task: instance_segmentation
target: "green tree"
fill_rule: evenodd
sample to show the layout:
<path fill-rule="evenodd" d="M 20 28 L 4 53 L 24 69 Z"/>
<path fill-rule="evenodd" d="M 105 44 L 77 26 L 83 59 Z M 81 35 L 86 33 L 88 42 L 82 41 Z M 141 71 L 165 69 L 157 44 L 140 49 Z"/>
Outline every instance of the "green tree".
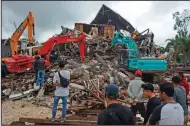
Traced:
<path fill-rule="evenodd" d="M 173 19 L 175 19 L 174 30 L 177 31 L 177 35 L 174 37 L 176 38 L 168 39 L 165 41 L 168 42 L 166 47 L 165 50 L 166 51 L 168 52 L 170 47 L 173 46 L 174 48 L 175 53 L 174 54 L 177 60 L 178 58 L 179 60 L 179 54 L 181 54 L 185 57 L 181 58 L 185 64 L 188 60 L 190 63 L 190 34 L 188 30 L 188 26 L 190 26 L 190 10 L 185 9 L 182 13 L 176 12 L 173 14 Z"/>
<path fill-rule="evenodd" d="M 181 13 L 180 12 L 176 12 L 173 14 L 173 18 L 175 21 L 174 27 L 173 27 L 175 31 L 177 31 L 179 37 L 185 37 L 189 36 L 188 29 L 189 24 L 190 26 L 190 10 L 186 9 Z"/>

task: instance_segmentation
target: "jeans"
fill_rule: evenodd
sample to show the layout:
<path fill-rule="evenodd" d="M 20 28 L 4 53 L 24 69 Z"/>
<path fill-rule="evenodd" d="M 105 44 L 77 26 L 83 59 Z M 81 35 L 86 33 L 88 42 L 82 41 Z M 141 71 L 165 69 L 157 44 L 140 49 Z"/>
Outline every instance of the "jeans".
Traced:
<path fill-rule="evenodd" d="M 63 97 L 58 96 L 54 96 L 53 108 L 52 113 L 52 118 L 55 119 L 57 110 L 58 103 L 61 97 L 62 101 L 62 106 L 63 104 L 62 109 L 62 119 L 65 119 L 67 106 L 67 96 L 61 96 Z"/>
<path fill-rule="evenodd" d="M 35 81 L 37 81 L 38 74 L 38 70 L 35 70 Z"/>
<path fill-rule="evenodd" d="M 39 70 L 38 73 L 36 84 L 38 87 L 40 83 L 42 87 L 44 85 L 45 75 L 45 70 Z M 41 80 L 41 84 L 40 82 Z"/>

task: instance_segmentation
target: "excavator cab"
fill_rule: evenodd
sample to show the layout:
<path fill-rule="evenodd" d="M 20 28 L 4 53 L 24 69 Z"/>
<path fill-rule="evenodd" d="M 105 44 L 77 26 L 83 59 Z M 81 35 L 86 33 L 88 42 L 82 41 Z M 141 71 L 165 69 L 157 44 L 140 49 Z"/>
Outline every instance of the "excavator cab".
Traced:
<path fill-rule="evenodd" d="M 116 46 L 118 44 L 122 44 L 128 47 L 126 48 L 128 49 L 121 49 L 119 59 L 119 64 L 124 67 L 128 70 L 134 71 L 140 69 L 138 70 L 149 71 L 166 71 L 167 69 L 167 61 L 158 59 L 159 58 L 145 57 L 140 57 L 139 51 L 137 46 L 135 42 L 133 40 L 126 36 L 124 36 L 121 34 L 117 32 L 112 40 L 112 46 Z"/>
<path fill-rule="evenodd" d="M 119 54 L 118 65 L 123 68 L 127 69 L 128 67 L 128 49 L 121 49 Z"/>

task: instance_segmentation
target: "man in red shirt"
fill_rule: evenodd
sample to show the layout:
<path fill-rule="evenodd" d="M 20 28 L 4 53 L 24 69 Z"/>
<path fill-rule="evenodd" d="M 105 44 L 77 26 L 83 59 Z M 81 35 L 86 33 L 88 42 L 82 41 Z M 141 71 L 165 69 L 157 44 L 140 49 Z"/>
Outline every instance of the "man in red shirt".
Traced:
<path fill-rule="evenodd" d="M 189 85 L 187 81 L 187 80 L 182 72 L 180 72 L 178 73 L 180 78 L 181 78 L 180 85 L 181 86 L 183 86 L 185 88 L 186 92 L 186 98 L 187 100 L 187 96 L 189 93 Z M 186 101 L 187 102 L 187 106 L 188 106 L 188 102 Z"/>
<path fill-rule="evenodd" d="M 186 95 L 190 94 L 189 93 L 189 86 L 187 81 L 183 73 L 181 72 L 179 72 L 179 77 L 181 78 L 180 85 L 181 86 L 183 86 L 184 87 L 186 91 Z"/>

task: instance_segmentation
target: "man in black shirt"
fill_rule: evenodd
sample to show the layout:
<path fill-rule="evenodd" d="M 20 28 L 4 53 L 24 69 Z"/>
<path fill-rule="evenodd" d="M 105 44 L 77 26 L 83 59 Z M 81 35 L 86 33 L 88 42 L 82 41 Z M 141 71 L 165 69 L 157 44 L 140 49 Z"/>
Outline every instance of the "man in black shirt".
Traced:
<path fill-rule="evenodd" d="M 133 115 L 131 111 L 128 107 L 120 105 L 118 102 L 119 93 L 119 89 L 117 85 L 115 84 L 110 84 L 105 87 L 105 98 L 107 106 L 105 107 L 107 107 L 103 112 L 99 114 L 98 119 L 98 120 L 97 124 L 100 125 L 135 125 L 134 118 L 133 120 Z"/>
<path fill-rule="evenodd" d="M 148 83 L 147 84 L 143 84 L 142 86 L 143 90 L 143 95 L 147 96 L 149 100 L 148 100 L 147 104 L 147 108 L 145 114 L 144 121 L 144 125 L 146 125 L 146 123 L 147 123 L 150 116 L 156 107 L 160 105 L 161 104 L 159 99 L 155 96 L 154 92 L 154 88 L 152 84 Z"/>
<path fill-rule="evenodd" d="M 36 54 L 35 59 L 33 62 L 33 68 L 35 72 L 35 81 L 37 81 L 38 71 L 39 67 L 38 69 L 39 65 L 39 61 L 40 57 L 37 55 Z"/>

